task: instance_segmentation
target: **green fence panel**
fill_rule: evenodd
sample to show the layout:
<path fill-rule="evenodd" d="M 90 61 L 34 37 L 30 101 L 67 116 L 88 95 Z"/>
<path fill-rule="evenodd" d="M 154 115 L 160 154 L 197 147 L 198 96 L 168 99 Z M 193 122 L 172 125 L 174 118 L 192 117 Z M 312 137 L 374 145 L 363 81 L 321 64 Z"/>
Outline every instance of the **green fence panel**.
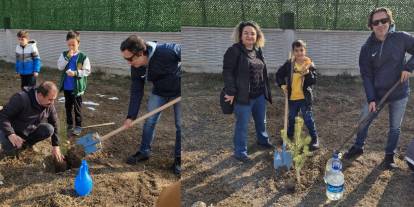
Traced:
<path fill-rule="evenodd" d="M 0 27 L 4 29 L 4 17 L 11 17 L 11 27 L 14 29 L 31 29 L 54 30 L 67 30 L 71 29 L 80 30 L 103 31 L 144 31 L 167 32 L 175 32 L 180 31 L 181 27 L 180 8 L 180 0 L 138 0 L 134 1 L 128 0 L 43 0 L 39 1 L 29 0 L 0 0 L 0 16 L 1 20 Z"/>
<path fill-rule="evenodd" d="M 239 22 L 245 20 L 253 20 L 257 22 L 264 28 L 282 28 L 281 22 L 282 16 L 286 13 L 294 13 L 295 19 L 295 28 L 300 29 L 344 30 L 367 30 L 367 16 L 372 9 L 381 6 L 389 7 L 393 11 L 398 30 L 414 31 L 414 1 L 410 0 L 181 0 L 181 21 L 183 26 L 224 27 L 233 27 Z"/>

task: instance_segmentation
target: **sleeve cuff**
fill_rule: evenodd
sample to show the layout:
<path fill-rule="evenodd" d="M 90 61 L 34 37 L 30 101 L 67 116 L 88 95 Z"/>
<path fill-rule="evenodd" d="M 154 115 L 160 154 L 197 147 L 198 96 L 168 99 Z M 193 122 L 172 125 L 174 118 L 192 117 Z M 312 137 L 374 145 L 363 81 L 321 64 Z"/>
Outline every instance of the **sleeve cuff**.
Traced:
<path fill-rule="evenodd" d="M 136 116 L 129 115 L 125 118 L 134 120 L 138 117 Z"/>

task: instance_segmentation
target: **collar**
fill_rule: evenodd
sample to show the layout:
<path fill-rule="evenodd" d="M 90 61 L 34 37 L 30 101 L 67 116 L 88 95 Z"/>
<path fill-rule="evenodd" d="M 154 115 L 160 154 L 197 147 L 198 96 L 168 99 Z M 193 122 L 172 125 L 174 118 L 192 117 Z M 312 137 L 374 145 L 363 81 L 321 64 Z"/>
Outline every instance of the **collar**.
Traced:
<path fill-rule="evenodd" d="M 148 54 L 148 63 L 154 54 L 156 49 L 157 43 L 155 42 L 150 41 L 146 42 Z"/>

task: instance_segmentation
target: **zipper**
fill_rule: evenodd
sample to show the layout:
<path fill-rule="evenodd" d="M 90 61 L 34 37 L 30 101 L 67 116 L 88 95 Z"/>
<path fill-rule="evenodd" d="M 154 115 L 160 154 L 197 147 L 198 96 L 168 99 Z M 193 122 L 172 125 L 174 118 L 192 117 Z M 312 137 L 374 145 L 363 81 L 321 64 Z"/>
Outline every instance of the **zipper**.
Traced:
<path fill-rule="evenodd" d="M 23 65 L 22 70 L 23 72 L 25 68 L 24 65 L 24 58 L 25 60 L 24 53 L 24 47 L 22 46 L 21 45 L 22 49 L 22 63 Z"/>
<path fill-rule="evenodd" d="M 389 34 L 387 34 L 384 40 L 381 44 L 380 52 L 379 56 L 379 60 L 380 60 L 382 56 L 382 52 L 383 48 L 385 42 L 388 37 Z"/>

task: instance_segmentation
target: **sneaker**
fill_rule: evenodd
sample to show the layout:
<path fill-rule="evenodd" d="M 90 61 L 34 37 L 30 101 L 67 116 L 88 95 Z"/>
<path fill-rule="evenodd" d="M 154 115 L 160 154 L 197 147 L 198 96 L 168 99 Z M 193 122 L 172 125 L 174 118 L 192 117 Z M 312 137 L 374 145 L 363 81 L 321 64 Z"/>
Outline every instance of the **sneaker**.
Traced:
<path fill-rule="evenodd" d="M 363 150 L 362 148 L 358 148 L 358 147 L 353 146 L 343 155 L 344 159 L 348 160 L 352 159 L 356 159 L 358 157 L 363 154 Z"/>
<path fill-rule="evenodd" d="M 77 136 L 79 136 L 81 134 L 82 130 L 83 129 L 79 126 L 77 126 L 73 129 L 72 134 L 73 134 Z"/>
<path fill-rule="evenodd" d="M 267 149 L 273 149 L 274 147 L 272 143 L 268 141 L 264 143 L 257 142 L 258 145 Z"/>
<path fill-rule="evenodd" d="M 138 150 L 135 154 L 127 158 L 127 159 L 126 163 L 132 165 L 138 164 L 139 162 L 144 161 L 149 159 L 149 156 L 143 154 L 139 151 Z"/>
<path fill-rule="evenodd" d="M 235 159 L 238 159 L 236 160 L 240 161 L 244 163 L 248 163 L 252 161 L 248 156 L 238 156 L 234 155 Z"/>
<path fill-rule="evenodd" d="M 319 140 L 317 137 L 316 140 L 312 140 L 310 144 L 309 145 L 309 149 L 310 151 L 314 151 L 319 149 Z"/>
<path fill-rule="evenodd" d="M 395 164 L 394 159 L 394 154 L 386 154 L 384 159 L 383 164 L 384 168 L 388 170 L 393 170 L 398 168 L 399 167 Z"/>
<path fill-rule="evenodd" d="M 176 157 L 173 165 L 172 166 L 173 171 L 175 175 L 180 176 L 181 174 L 181 157 Z"/>

